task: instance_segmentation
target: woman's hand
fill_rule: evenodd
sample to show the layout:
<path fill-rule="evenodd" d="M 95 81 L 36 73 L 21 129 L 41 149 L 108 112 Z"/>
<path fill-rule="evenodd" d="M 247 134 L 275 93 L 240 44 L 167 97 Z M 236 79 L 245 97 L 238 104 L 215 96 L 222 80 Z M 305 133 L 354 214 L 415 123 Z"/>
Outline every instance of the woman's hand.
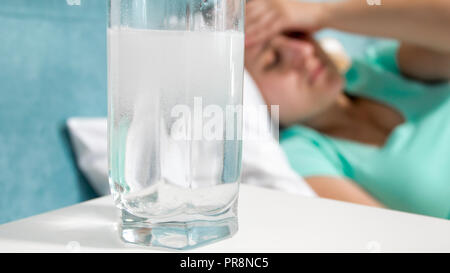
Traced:
<path fill-rule="evenodd" d="M 301 2 L 294 0 L 250 0 L 246 6 L 246 46 L 252 46 L 258 43 L 262 43 L 270 39 L 281 32 L 290 31 L 300 31 L 309 33 L 321 29 L 321 21 L 323 10 L 321 3 L 311 3 Z"/>

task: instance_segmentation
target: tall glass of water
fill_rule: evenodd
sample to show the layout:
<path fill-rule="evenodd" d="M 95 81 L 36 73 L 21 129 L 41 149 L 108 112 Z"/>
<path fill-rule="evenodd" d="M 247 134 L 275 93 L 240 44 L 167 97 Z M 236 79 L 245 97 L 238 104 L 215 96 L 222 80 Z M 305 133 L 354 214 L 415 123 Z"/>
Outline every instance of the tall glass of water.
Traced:
<path fill-rule="evenodd" d="M 237 205 L 241 160 L 243 63 L 244 55 L 244 0 L 108 0 L 109 22 L 107 33 L 108 39 L 108 91 L 109 181 L 114 200 L 121 212 L 120 235 L 124 241 L 142 245 L 180 249 L 190 248 L 232 236 L 237 230 Z"/>

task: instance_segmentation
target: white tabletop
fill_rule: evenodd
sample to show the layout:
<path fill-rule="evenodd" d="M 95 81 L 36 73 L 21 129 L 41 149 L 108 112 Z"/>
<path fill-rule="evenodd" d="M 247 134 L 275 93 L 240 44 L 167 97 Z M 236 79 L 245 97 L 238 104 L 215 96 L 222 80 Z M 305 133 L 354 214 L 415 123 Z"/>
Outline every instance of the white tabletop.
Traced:
<path fill-rule="evenodd" d="M 373 208 L 318 198 L 308 198 L 242 184 L 240 191 L 239 204 L 239 230 L 234 237 L 192 250 L 196 252 L 319 252 L 326 251 L 339 252 L 343 251 L 362 252 L 429 251 L 450 252 L 450 221 L 429 217 L 410 214 L 384 209 Z M 113 204 L 112 198 L 108 196 L 44 214 L 5 224 L 0 226 L 0 252 L 40 251 L 51 252 L 69 252 L 73 251 L 90 252 L 153 252 L 158 250 L 126 244 L 120 241 L 116 228 L 118 213 Z"/>

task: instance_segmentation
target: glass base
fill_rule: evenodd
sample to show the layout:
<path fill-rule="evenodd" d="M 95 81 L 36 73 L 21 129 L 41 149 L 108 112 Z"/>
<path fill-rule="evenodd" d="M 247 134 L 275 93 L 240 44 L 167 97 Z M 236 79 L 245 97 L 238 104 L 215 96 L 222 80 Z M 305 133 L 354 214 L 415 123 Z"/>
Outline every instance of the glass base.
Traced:
<path fill-rule="evenodd" d="M 214 221 L 168 222 L 151 224 L 147 219 L 135 216 L 122 209 L 122 222 L 119 229 L 122 240 L 129 243 L 160 248 L 164 248 L 182 250 L 193 248 L 221 240 L 231 237 L 237 232 L 238 226 L 237 217 L 231 217 Z"/>

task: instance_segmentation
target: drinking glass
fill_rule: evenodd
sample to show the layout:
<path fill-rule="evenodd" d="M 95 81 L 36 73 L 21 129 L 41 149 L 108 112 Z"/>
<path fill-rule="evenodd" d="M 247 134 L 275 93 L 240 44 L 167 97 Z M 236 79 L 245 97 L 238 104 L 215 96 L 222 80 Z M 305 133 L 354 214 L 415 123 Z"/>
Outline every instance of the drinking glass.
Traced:
<path fill-rule="evenodd" d="M 243 65 L 244 55 L 244 0 L 108 0 L 109 22 L 107 31 L 108 43 L 108 126 L 109 182 L 114 201 L 122 213 L 118 231 L 125 242 L 158 247 L 184 249 L 194 247 L 232 236 L 237 232 L 237 205 L 241 160 Z"/>

